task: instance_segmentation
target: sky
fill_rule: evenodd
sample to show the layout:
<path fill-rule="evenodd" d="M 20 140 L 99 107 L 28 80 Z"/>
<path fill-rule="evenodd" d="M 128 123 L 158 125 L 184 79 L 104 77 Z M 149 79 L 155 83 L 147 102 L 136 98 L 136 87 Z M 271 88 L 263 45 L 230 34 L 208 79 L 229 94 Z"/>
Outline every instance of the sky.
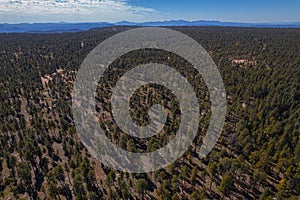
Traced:
<path fill-rule="evenodd" d="M 107 22 L 130 21 L 134 22 L 153 21 L 176 20 L 180 19 L 187 20 L 214 20 L 230 22 L 300 22 L 300 0 L 206 0 L 139 0 L 0 0 L 0 23 L 25 23 L 48 22 Z"/>

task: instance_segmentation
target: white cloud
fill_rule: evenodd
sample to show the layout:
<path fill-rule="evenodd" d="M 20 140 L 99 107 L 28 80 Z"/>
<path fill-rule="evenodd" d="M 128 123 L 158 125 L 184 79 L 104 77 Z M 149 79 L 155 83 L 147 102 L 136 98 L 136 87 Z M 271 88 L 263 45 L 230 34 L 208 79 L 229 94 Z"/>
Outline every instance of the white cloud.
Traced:
<path fill-rule="evenodd" d="M 74 22 L 79 21 L 116 21 L 127 20 L 140 21 L 152 19 L 160 14 L 154 9 L 135 6 L 130 5 L 128 2 L 120 0 L 0 0 L 0 22 L 10 22 L 19 20 L 19 22 L 32 22 L 55 21 L 70 21 Z"/>

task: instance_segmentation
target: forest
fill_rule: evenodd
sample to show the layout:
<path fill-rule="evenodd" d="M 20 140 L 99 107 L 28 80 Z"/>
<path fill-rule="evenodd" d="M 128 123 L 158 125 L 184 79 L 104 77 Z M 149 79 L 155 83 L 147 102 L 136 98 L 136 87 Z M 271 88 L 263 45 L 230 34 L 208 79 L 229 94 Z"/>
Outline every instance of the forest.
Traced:
<path fill-rule="evenodd" d="M 195 199 L 224 199 L 299 200 L 300 194 L 300 29 L 211 27 L 172 27 L 172 29 L 186 34 L 201 44 L 213 59 L 222 75 L 227 95 L 227 114 L 224 128 L 216 146 L 207 157 L 200 159 L 198 155 L 210 118 L 210 103 L 207 88 L 201 78 L 193 78 L 194 69 L 187 61 L 169 52 L 151 49 L 130 52 L 111 63 L 110 69 L 99 82 L 96 96 L 98 117 L 100 125 L 107 130 L 106 135 L 111 142 L 128 151 L 135 152 L 151 152 L 167 144 L 174 136 L 180 116 L 178 101 L 171 91 L 159 85 L 151 84 L 140 88 L 131 98 L 131 116 L 140 125 L 149 123 L 148 114 L 149 106 L 159 103 L 169 111 L 165 127 L 159 134 L 148 139 L 138 139 L 124 133 L 114 124 L 109 101 L 113 87 L 125 71 L 142 63 L 154 62 L 169 65 L 185 76 L 194 88 L 201 107 L 201 119 L 197 136 L 190 147 L 182 157 L 165 168 L 149 173 L 126 173 L 109 168 L 93 157 L 81 142 L 76 130 L 72 114 L 72 90 L 76 74 L 84 59 L 99 43 L 116 34 L 136 27 L 119 26 L 72 33 L 53 33 L 49 34 L 19 33 L 0 34 L 0 195 L 0 199 L 68 199 L 84 200 L 113 199 Z"/>

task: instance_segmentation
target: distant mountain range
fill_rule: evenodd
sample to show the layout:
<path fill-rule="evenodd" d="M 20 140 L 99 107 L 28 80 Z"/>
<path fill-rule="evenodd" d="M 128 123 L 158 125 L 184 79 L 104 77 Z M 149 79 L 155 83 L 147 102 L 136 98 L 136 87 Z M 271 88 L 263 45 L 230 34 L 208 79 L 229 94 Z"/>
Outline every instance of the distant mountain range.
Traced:
<path fill-rule="evenodd" d="M 176 20 L 171 20 L 169 21 L 163 21 L 147 22 L 137 23 L 125 21 L 114 23 L 101 22 L 97 23 L 62 23 L 64 22 L 58 23 L 35 23 L 31 24 L 27 23 L 15 24 L 0 24 L 0 33 L 45 33 L 66 32 L 70 32 L 85 31 L 90 29 L 97 28 L 113 26 L 209 26 L 232 27 L 245 27 L 268 28 L 300 28 L 300 22 L 282 23 L 248 23 L 230 22 L 210 21 L 200 20 L 196 21 Z"/>

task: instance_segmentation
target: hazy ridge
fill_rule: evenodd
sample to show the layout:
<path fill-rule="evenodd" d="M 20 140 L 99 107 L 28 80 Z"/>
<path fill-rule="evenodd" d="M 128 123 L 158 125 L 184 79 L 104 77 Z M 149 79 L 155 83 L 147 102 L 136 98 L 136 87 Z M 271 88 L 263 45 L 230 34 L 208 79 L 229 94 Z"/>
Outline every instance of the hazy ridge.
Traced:
<path fill-rule="evenodd" d="M 65 22 L 57 23 L 35 23 L 29 24 L 31 23 L 9 24 L 5 23 L 0 25 L 0 33 L 24 33 L 28 32 L 35 33 L 44 33 L 67 32 L 72 32 L 85 31 L 90 29 L 97 28 L 112 26 L 209 26 L 232 27 L 240 27 L 273 28 L 300 28 L 300 22 L 270 23 L 250 23 L 230 22 L 210 21 L 200 20 L 196 21 L 176 20 L 172 20 L 168 21 L 164 21 L 144 22 L 139 23 L 124 21 L 119 22 L 115 23 L 102 22 L 82 23 L 63 23 Z"/>

